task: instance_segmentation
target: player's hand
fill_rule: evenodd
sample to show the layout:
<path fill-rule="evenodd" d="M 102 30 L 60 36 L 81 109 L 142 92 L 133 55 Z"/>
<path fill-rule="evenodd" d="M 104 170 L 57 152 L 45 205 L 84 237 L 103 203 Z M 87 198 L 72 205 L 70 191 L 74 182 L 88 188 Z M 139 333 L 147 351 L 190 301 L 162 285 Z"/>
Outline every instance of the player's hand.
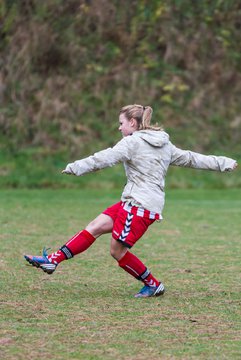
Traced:
<path fill-rule="evenodd" d="M 63 169 L 62 174 L 73 175 L 74 175 L 74 173 L 72 167 L 73 164 L 68 164 L 64 170 Z"/>
<path fill-rule="evenodd" d="M 63 174 L 72 175 L 74 174 L 66 170 L 64 170 L 61 172 Z"/>
<path fill-rule="evenodd" d="M 234 165 L 233 170 L 235 170 L 238 166 L 238 165 L 237 161 Z"/>

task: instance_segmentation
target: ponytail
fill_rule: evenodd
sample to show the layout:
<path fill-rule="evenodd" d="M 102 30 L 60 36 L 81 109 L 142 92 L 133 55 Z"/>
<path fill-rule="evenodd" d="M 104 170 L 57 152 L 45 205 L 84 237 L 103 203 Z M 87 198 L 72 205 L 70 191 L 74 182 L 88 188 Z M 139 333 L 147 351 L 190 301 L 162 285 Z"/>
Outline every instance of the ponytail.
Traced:
<path fill-rule="evenodd" d="M 125 114 L 125 115 L 129 121 L 133 118 L 136 119 L 138 126 L 138 130 L 146 130 L 148 129 L 158 131 L 163 130 L 162 128 L 157 125 L 156 126 L 152 126 L 150 125 L 152 117 L 153 109 L 149 106 L 144 106 L 135 104 L 133 105 L 129 105 L 124 107 L 120 110 L 120 114 Z"/>

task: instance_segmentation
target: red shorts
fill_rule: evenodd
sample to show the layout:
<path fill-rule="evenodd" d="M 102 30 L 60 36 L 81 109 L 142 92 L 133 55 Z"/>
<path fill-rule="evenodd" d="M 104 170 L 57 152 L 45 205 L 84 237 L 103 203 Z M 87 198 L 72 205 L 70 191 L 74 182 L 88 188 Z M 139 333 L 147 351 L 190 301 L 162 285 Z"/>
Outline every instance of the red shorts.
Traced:
<path fill-rule="evenodd" d="M 148 228 L 155 220 L 155 219 L 137 215 L 137 211 L 138 207 L 131 206 L 132 212 L 129 212 L 123 208 L 125 204 L 122 202 L 120 202 L 106 209 L 103 213 L 109 216 L 113 219 L 114 223 L 112 231 L 112 235 L 114 239 L 121 242 L 125 247 L 131 248 L 140 238 L 145 233 Z"/>

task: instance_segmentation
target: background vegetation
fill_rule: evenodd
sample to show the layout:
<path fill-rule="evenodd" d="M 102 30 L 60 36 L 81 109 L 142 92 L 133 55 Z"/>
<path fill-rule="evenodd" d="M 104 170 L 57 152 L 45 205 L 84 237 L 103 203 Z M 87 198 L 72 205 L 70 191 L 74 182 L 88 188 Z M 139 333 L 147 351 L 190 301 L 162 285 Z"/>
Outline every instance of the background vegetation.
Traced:
<path fill-rule="evenodd" d="M 30 0 L 4 0 L 0 4 L 0 186 L 77 186 L 72 179 L 63 179 L 58 175 L 65 163 L 84 156 L 92 152 L 114 144 L 119 138 L 117 123 L 119 108 L 130 103 L 150 104 L 154 109 L 154 120 L 162 124 L 178 146 L 208 153 L 226 154 L 240 159 L 241 145 L 240 137 L 241 129 L 240 103 L 241 82 L 241 3 L 233 0 L 194 1 L 190 0 L 117 1 L 99 0 L 50 0 L 46 1 Z M 180 171 L 180 182 L 170 175 L 170 184 L 174 186 L 197 186 Z M 234 175 L 232 181 L 218 180 L 218 186 L 240 186 L 239 177 Z M 118 185 L 119 171 L 108 175 L 112 186 Z M 197 182 L 209 186 L 204 175 L 199 175 Z"/>

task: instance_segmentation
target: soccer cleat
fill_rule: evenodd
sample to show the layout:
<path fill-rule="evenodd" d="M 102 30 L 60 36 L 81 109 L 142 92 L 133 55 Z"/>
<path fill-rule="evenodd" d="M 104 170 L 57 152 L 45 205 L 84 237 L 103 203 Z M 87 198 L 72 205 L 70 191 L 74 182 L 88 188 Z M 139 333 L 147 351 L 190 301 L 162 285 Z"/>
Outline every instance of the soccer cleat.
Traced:
<path fill-rule="evenodd" d="M 48 258 L 47 255 L 47 251 L 44 247 L 42 256 L 36 256 L 28 255 L 24 255 L 24 257 L 31 265 L 35 267 L 40 268 L 45 272 L 49 274 L 52 274 L 55 270 L 58 264 L 56 263 L 51 263 Z"/>
<path fill-rule="evenodd" d="M 156 287 L 151 287 L 146 285 L 133 297 L 139 298 L 143 298 L 157 296 L 163 295 L 165 291 L 164 285 L 161 283 Z"/>

